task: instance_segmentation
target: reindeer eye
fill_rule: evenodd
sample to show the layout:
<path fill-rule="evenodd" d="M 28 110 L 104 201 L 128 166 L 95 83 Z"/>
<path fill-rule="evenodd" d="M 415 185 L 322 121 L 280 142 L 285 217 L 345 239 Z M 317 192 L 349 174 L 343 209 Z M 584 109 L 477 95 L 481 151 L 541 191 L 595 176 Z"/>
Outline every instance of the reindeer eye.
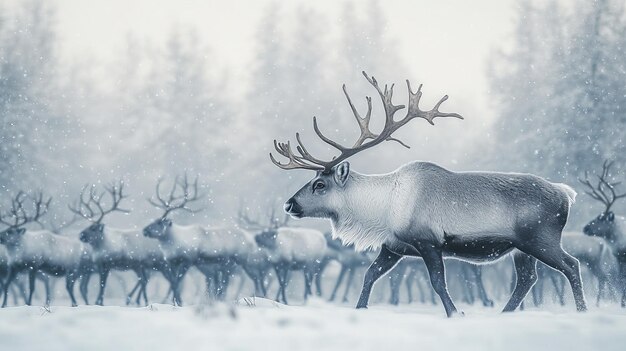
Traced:
<path fill-rule="evenodd" d="M 325 183 L 322 181 L 318 181 L 314 183 L 314 190 L 320 190 L 325 188 Z"/>

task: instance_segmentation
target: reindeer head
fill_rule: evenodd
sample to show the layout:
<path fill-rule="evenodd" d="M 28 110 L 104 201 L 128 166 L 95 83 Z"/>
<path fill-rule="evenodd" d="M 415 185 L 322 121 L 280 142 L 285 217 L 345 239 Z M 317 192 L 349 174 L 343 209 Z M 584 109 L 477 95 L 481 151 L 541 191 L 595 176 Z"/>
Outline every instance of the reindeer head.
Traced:
<path fill-rule="evenodd" d="M 11 202 L 11 208 L 4 213 L 0 213 L 0 223 L 1 223 L 9 227 L 0 233 L 0 244 L 11 246 L 19 244 L 23 235 L 27 231 L 23 226 L 29 223 L 35 222 L 39 223 L 40 218 L 47 213 L 51 199 L 44 200 L 43 194 L 41 191 L 31 198 L 22 191 L 19 191 L 15 197 Z M 34 213 L 29 216 L 24 206 L 24 201 L 30 198 L 33 201 Z"/>
<path fill-rule="evenodd" d="M 612 206 L 618 199 L 626 197 L 626 193 L 622 194 L 617 194 L 615 188 L 621 182 L 615 182 L 611 183 L 608 179 L 610 175 L 610 169 L 613 163 L 605 161 L 603 165 L 602 173 L 597 176 L 599 182 L 594 186 L 589 179 L 588 172 L 585 172 L 585 179 L 578 180 L 589 189 L 585 192 L 594 199 L 602 203 L 605 207 L 602 213 L 601 213 L 584 227 L 583 231 L 586 235 L 602 237 L 610 241 L 614 240 L 615 226 L 615 216 L 611 209 Z"/>
<path fill-rule="evenodd" d="M 105 226 L 102 222 L 105 216 L 115 211 L 124 213 L 128 213 L 131 211 L 119 208 L 120 202 L 128 196 L 123 194 L 124 184 L 121 180 L 120 182 L 110 184 L 105 186 L 105 190 L 99 193 L 94 185 L 85 185 L 82 190 L 78 200 L 74 204 L 69 206 L 69 209 L 76 214 L 86 219 L 92 223 L 80 233 L 79 239 L 83 242 L 96 245 L 104 240 L 104 234 Z M 111 198 L 111 202 L 109 207 L 105 209 L 104 200 L 105 194 L 109 194 Z"/>
<path fill-rule="evenodd" d="M 277 240 L 278 229 L 285 226 L 290 218 L 286 215 L 283 221 L 277 220 L 273 207 L 269 216 L 269 225 L 262 225 L 259 221 L 251 219 L 240 206 L 239 215 L 239 221 L 241 225 L 249 229 L 255 230 L 257 233 L 254 237 L 255 241 L 259 247 L 270 249 L 275 249 L 277 246 Z"/>
<path fill-rule="evenodd" d="M 405 105 L 396 105 L 392 104 L 393 89 L 394 85 L 381 89 L 376 79 L 362 72 L 366 79 L 376 90 L 383 104 L 385 115 L 385 123 L 382 131 L 377 134 L 372 132 L 369 128 L 372 109 L 371 97 L 366 97 L 368 108 L 365 117 L 361 117 L 351 100 L 344 84 L 343 91 L 360 129 L 360 136 L 352 147 L 347 147 L 336 142 L 323 135 L 319 129 L 315 116 L 313 120 L 313 129 L 320 139 L 341 153 L 329 161 L 323 161 L 312 156 L 307 150 L 301 140 L 299 133 L 296 133 L 297 155 L 293 152 L 290 143 L 278 143 L 274 139 L 274 146 L 277 152 L 288 159 L 288 163 L 284 164 L 278 162 L 271 153 L 270 158 L 275 165 L 283 169 L 307 169 L 317 171 L 316 176 L 285 203 L 284 210 L 294 218 L 309 217 L 332 218 L 335 210 L 342 207 L 344 189 L 349 186 L 351 181 L 350 166 L 345 160 L 355 154 L 385 141 L 394 141 L 405 147 L 409 147 L 397 138 L 391 137 L 394 132 L 415 118 L 425 118 L 432 126 L 436 117 L 450 117 L 464 119 L 458 113 L 444 113 L 439 111 L 440 105 L 448 99 L 447 95 L 441 98 L 434 108 L 425 112 L 418 107 L 422 94 L 420 85 L 418 90 L 414 93 L 408 80 L 406 81 L 409 95 L 408 107 L 406 116 L 400 120 L 394 120 L 395 113 L 405 108 Z"/>
<path fill-rule="evenodd" d="M 194 209 L 187 207 L 191 203 L 197 201 L 203 196 L 198 193 L 198 177 L 194 180 L 193 184 L 190 184 L 186 173 L 183 178 L 176 177 L 168 196 L 164 197 L 161 193 L 160 187 L 163 179 L 159 179 L 156 186 L 156 200 L 147 199 L 154 207 L 164 210 L 162 216 L 151 223 L 143 229 L 143 233 L 146 237 L 159 239 L 167 237 L 170 229 L 172 226 L 172 221 L 167 217 L 170 213 L 177 210 L 181 210 L 190 213 L 197 213 L 204 208 Z"/>

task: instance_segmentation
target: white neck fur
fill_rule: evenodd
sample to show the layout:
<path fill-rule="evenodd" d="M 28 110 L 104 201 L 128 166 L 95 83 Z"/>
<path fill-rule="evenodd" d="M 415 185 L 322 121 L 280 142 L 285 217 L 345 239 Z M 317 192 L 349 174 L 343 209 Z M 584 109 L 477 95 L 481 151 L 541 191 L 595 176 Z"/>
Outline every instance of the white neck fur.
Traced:
<path fill-rule="evenodd" d="M 389 206 L 396 190 L 395 174 L 375 175 L 362 175 L 352 171 L 346 184 L 343 197 L 343 202 L 337 210 L 336 217 L 331 219 L 333 234 L 333 238 L 340 238 L 345 245 L 354 244 L 356 251 L 362 251 L 368 249 L 377 249 L 392 235 L 390 219 L 390 214 L 394 210 Z"/>

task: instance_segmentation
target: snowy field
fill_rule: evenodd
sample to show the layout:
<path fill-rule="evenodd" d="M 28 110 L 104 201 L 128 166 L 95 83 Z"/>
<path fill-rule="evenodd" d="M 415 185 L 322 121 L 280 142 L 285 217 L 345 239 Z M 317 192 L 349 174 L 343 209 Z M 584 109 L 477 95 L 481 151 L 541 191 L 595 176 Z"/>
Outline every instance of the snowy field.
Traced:
<path fill-rule="evenodd" d="M 393 349 L 442 350 L 458 349 L 467 350 L 624 350 L 626 343 L 626 311 L 615 306 L 592 310 L 581 314 L 572 311 L 573 307 L 555 307 L 550 311 L 536 309 L 504 315 L 493 309 L 465 306 L 465 317 L 446 319 L 441 306 L 410 305 L 396 307 L 374 306 L 367 310 L 358 310 L 314 300 L 305 306 L 285 306 L 266 300 L 256 299 L 255 306 L 250 306 L 241 300 L 238 305 L 200 305 L 178 308 L 168 305 L 155 304 L 144 308 L 83 306 L 75 308 L 55 305 L 48 310 L 41 307 L 12 307 L 0 310 L 0 350 L 195 350 L 389 350 Z"/>

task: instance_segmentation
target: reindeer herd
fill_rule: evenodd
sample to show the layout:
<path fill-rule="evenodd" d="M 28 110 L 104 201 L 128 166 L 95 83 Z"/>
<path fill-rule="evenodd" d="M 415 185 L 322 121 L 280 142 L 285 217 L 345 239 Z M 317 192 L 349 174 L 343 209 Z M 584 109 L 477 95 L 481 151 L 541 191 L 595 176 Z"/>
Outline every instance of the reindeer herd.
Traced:
<path fill-rule="evenodd" d="M 580 180 L 588 195 L 605 206 L 604 211 L 585 226 L 582 232 L 562 232 L 577 193 L 571 187 L 526 174 L 475 172 L 453 172 L 431 163 L 412 162 L 384 175 L 364 175 L 351 170 L 346 158 L 385 141 L 392 141 L 407 146 L 391 134 L 413 119 L 424 118 L 431 124 L 436 117 L 462 118 L 459 114 L 439 112 L 440 105 L 448 99 L 446 95 L 429 111 L 420 110 L 421 86 L 414 93 L 408 81 L 409 102 L 406 116 L 398 121 L 393 116 L 406 106 L 392 104 L 393 86 L 381 88 L 376 80 L 364 73 L 365 77 L 379 94 L 386 114 L 383 130 L 377 134 L 368 129 L 373 105 L 367 97 L 368 112 L 361 117 L 344 87 L 344 92 L 360 128 L 360 136 L 352 147 L 344 146 L 322 135 L 314 117 L 314 132 L 326 143 L 341 153 L 329 161 L 323 161 L 309 154 L 297 133 L 296 154 L 289 143 L 274 143 L 277 152 L 288 159 L 288 163 L 280 163 L 270 154 L 272 162 L 282 169 L 304 169 L 316 171 L 316 176 L 284 204 L 285 213 L 296 218 L 309 217 L 330 219 L 332 232 L 287 225 L 288 216 L 280 222 L 272 212 L 267 223 L 251 219 L 242 206 L 234 223 L 224 226 L 180 225 L 171 221 L 172 214 L 178 212 L 194 213 L 200 211 L 198 179 L 191 181 L 187 176 L 177 177 L 167 190 L 160 179 L 149 203 L 162 214 L 141 230 L 123 230 L 108 226 L 104 220 L 113 212 L 130 213 L 121 205 L 127 197 L 123 182 L 112 183 L 100 191 L 96 186 L 86 185 L 69 209 L 76 217 L 91 223 L 77 234 L 59 228 L 45 229 L 42 219 L 52 203 L 40 192 L 32 196 L 20 190 L 0 214 L 0 222 L 6 227 L 0 233 L 0 285 L 3 290 L 3 308 L 8 302 L 8 295 L 22 293 L 26 304 L 31 305 L 37 279 L 46 285 L 46 305 L 50 302 L 49 280 L 64 276 L 67 293 L 73 307 L 79 304 L 73 292 L 77 281 L 82 301 L 89 305 L 89 281 L 95 275 L 99 281 L 95 304 L 103 305 L 110 272 L 130 271 L 137 281 L 127 295 L 126 303 L 149 304 L 148 285 L 154 275 L 160 275 L 168 285 L 167 298 L 175 305 L 183 305 L 184 280 L 192 270 L 204 277 L 206 297 L 225 301 L 235 277 L 239 279 L 239 296 L 245 280 L 253 289 L 243 294 L 271 298 L 288 304 L 288 289 L 294 273 L 301 274 L 304 301 L 313 295 L 322 296 L 324 277 L 332 264 L 338 271 L 328 300 L 350 301 L 350 290 L 357 276 L 364 282 L 356 308 L 367 307 L 374 283 L 386 274 L 389 282 L 389 303 L 399 304 L 403 285 L 409 302 L 414 301 L 413 288 L 417 286 L 420 301 L 434 303 L 438 295 L 448 317 L 458 312 L 450 296 L 448 283 L 460 283 L 463 301 L 471 304 L 478 298 L 485 307 L 495 306 L 483 281 L 483 263 L 513 257 L 514 271 L 499 272 L 512 295 L 503 311 L 516 310 L 531 289 L 534 304 L 543 304 L 545 283 L 550 281 L 561 305 L 565 303 L 565 279 L 569 282 L 578 311 L 586 310 L 580 267 L 597 283 L 596 304 L 605 298 L 620 298 L 622 307 L 626 307 L 626 222 L 612 212 L 612 206 L 626 194 L 618 194 L 610 173 L 612 163 L 606 161 L 595 183 L 586 175 Z M 28 290 L 22 282 L 21 277 L 27 277 Z M 269 293 L 274 281 L 278 286 Z"/>
<path fill-rule="evenodd" d="M 319 277 L 322 269 L 331 259 L 340 262 L 348 272 L 357 265 L 366 265 L 366 256 L 335 242 L 329 243 L 331 237 L 313 229 L 289 227 L 275 220 L 263 226 L 242 211 L 238 214 L 241 222 L 229 227 L 203 227 L 199 225 L 179 225 L 172 222 L 170 215 L 177 211 L 194 213 L 201 209 L 192 207 L 202 196 L 198 191 L 197 177 L 192 184 L 186 176 L 175 180 L 171 188 L 163 194 L 161 181 L 157 182 L 155 198 L 150 200 L 151 205 L 163 211 L 161 216 L 141 230 L 124 230 L 110 227 L 104 223 L 106 216 L 114 212 L 130 213 L 121 207 L 123 200 L 127 198 L 122 181 L 105 187 L 100 193 L 95 186 L 84 186 L 77 201 L 68 208 L 78 217 L 91 223 L 75 237 L 68 233 L 56 233 L 51 230 L 26 230 L 27 224 L 40 224 L 50 205 L 51 199 L 45 200 L 42 193 L 30 196 L 20 191 L 11 202 L 10 207 L 0 215 L 0 220 L 7 228 L 0 233 L 0 282 L 4 292 L 3 306 L 7 305 L 9 291 L 26 290 L 23 286 L 13 286 L 20 275 L 28 276 L 28 289 L 25 299 L 26 304 L 31 305 L 36 279 L 43 280 L 47 288 L 49 277 L 65 277 L 67 292 L 73 306 L 78 305 L 73 291 L 75 283 L 79 281 L 81 297 L 86 305 L 90 302 L 87 289 L 91 276 L 96 275 L 99 281 L 95 304 L 103 305 L 108 278 L 111 271 L 130 271 L 135 274 L 137 283 L 127 296 L 127 304 L 136 293 L 136 303 L 148 304 L 147 286 L 153 274 L 160 274 L 168 283 L 173 305 L 182 305 L 182 282 L 190 268 L 194 268 L 204 276 L 207 294 L 211 299 L 225 300 L 231 278 L 241 274 L 251 280 L 254 289 L 249 295 L 266 296 L 272 276 L 278 283 L 277 300 L 287 303 L 286 289 L 293 271 L 302 271 L 305 284 L 304 299 L 313 294 L 312 287 L 317 276 L 317 293 L 321 294 Z M 50 292 L 46 292 L 46 305 L 50 300 Z M 352 270 L 349 274 L 350 282 L 355 274 Z"/>
<path fill-rule="evenodd" d="M 99 281 L 95 304 L 103 305 L 107 281 L 111 271 L 131 271 L 136 277 L 136 284 L 128 293 L 126 303 L 149 304 L 147 284 L 155 273 L 167 281 L 172 305 L 182 305 L 182 283 L 189 269 L 194 268 L 204 276 L 207 297 L 223 301 L 234 277 L 249 280 L 252 290 L 243 295 L 269 296 L 269 285 L 277 283 L 276 291 L 270 297 L 287 304 L 287 288 L 294 272 L 300 272 L 304 283 L 303 298 L 322 295 L 323 277 L 328 274 L 327 268 L 333 261 L 339 271 L 327 297 L 329 301 L 348 302 L 356 279 L 361 280 L 365 269 L 371 265 L 375 256 L 373 252 L 360 252 L 325 233 L 313 229 L 287 226 L 287 218 L 279 222 L 273 212 L 267 224 L 253 219 L 242 209 L 238 214 L 239 221 L 230 227 L 203 227 L 199 225 L 179 225 L 172 222 L 171 215 L 177 211 L 195 213 L 194 203 L 201 198 L 196 179 L 192 184 L 186 176 L 177 179 L 164 194 L 160 180 L 151 204 L 162 211 L 161 215 L 142 230 L 123 230 L 109 227 L 104 222 L 106 216 L 114 212 L 129 213 L 120 205 L 127 197 L 123 183 L 111 184 L 100 193 L 95 186 L 84 186 L 76 202 L 68 207 L 76 218 L 86 219 L 90 224 L 76 235 L 62 232 L 60 228 L 31 230 L 26 228 L 30 224 L 40 226 L 51 202 L 38 192 L 34 197 L 19 191 L 0 218 L 6 228 L 0 234 L 0 286 L 3 290 L 3 306 L 7 305 L 9 293 L 23 296 L 25 304 L 31 305 L 37 279 L 46 287 L 46 304 L 50 303 L 49 279 L 63 276 L 68 297 L 73 305 L 78 305 L 73 286 L 78 282 L 80 296 L 85 304 L 90 304 L 88 289 L 90 279 L 95 275 Z M 597 284 L 596 303 L 619 295 L 622 306 L 626 307 L 625 277 L 626 273 L 626 233 L 623 220 L 616 217 L 611 210 L 614 203 L 626 195 L 615 193 L 615 184 L 609 182 L 608 175 L 611 164 L 605 163 L 596 185 L 587 177 L 581 180 L 590 196 L 605 205 L 605 210 L 584 228 L 583 233 L 563 232 L 562 247 L 578 260 Z M 400 304 L 402 291 L 406 291 L 406 302 L 436 303 L 436 293 L 430 286 L 427 268 L 422 259 L 408 257 L 401 260 L 388 275 L 388 303 Z M 463 302 L 472 304 L 477 298 L 485 307 L 493 306 L 482 277 L 483 266 L 450 259 L 446 266 L 464 287 L 461 291 Z M 538 268 L 538 281 L 532 291 L 532 300 L 536 306 L 543 304 L 545 284 L 550 283 L 560 303 L 565 304 L 565 281 L 560 273 L 541 264 Z M 28 288 L 18 279 L 19 275 L 27 278 Z M 416 286 L 418 294 L 412 292 Z"/>

